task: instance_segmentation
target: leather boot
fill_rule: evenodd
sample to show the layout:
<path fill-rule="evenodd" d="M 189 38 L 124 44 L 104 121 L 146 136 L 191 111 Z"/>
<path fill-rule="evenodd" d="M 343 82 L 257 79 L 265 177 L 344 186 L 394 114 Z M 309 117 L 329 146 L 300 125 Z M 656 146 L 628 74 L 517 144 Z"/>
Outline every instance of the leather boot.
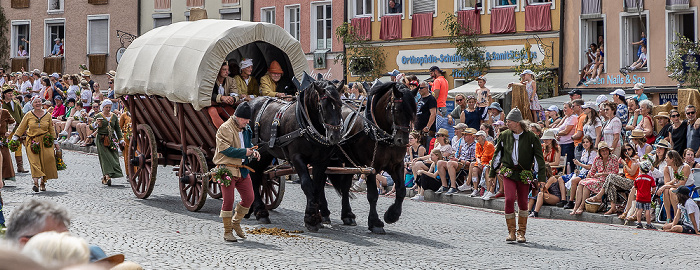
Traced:
<path fill-rule="evenodd" d="M 506 240 L 507 242 L 511 242 L 516 240 L 516 236 L 515 234 L 516 230 L 516 226 L 515 213 L 510 213 L 512 214 L 505 214 L 506 222 L 509 234 L 508 238 Z"/>
<path fill-rule="evenodd" d="M 23 160 L 22 156 L 15 156 L 15 158 L 17 166 L 17 172 L 20 173 L 26 173 L 29 171 L 26 171 L 23 167 Z"/>
<path fill-rule="evenodd" d="M 225 241 L 232 242 L 237 242 L 237 238 L 233 235 L 232 230 L 233 232 L 233 227 L 231 217 L 233 216 L 233 212 L 231 211 L 223 211 L 223 209 L 220 213 L 220 217 L 222 218 L 224 226 L 224 234 L 223 236 Z"/>
<path fill-rule="evenodd" d="M 522 211 L 521 209 L 518 214 L 518 227 L 516 239 L 518 243 L 525 243 L 526 241 L 525 235 L 526 231 L 528 215 L 527 211 Z"/>
<path fill-rule="evenodd" d="M 235 209 L 235 213 L 232 219 L 232 227 L 233 229 L 236 233 L 238 237 L 242 238 L 246 238 L 245 234 L 240 225 L 241 221 L 248 212 L 250 208 L 243 207 L 240 203 L 238 204 L 237 204 Z"/>

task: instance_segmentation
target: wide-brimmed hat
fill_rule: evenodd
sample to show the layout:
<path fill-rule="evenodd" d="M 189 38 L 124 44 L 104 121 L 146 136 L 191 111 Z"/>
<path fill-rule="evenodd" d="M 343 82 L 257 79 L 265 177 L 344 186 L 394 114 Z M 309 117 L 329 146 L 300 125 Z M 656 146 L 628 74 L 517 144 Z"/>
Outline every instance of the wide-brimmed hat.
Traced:
<path fill-rule="evenodd" d="M 518 122 L 522 121 L 523 119 L 521 111 L 517 108 L 513 108 L 506 117 L 506 121 L 507 120 Z"/>
<path fill-rule="evenodd" d="M 281 74 L 284 73 L 280 65 L 277 61 L 272 61 L 270 64 L 269 69 L 268 67 L 268 72 L 271 73 Z"/>
<path fill-rule="evenodd" d="M 475 135 L 477 132 L 477 130 L 473 128 L 466 128 L 463 132 L 463 134 L 471 135 Z"/>
<path fill-rule="evenodd" d="M 645 138 L 644 132 L 642 130 L 636 129 L 634 130 L 632 130 L 630 136 L 631 139 L 641 139 Z"/>
<path fill-rule="evenodd" d="M 448 130 L 444 128 L 440 128 L 436 134 L 447 136 L 449 136 L 449 132 Z"/>
<path fill-rule="evenodd" d="M 670 114 L 667 112 L 659 112 L 658 114 L 653 117 L 656 118 L 661 118 L 661 117 L 670 119 Z"/>
<path fill-rule="evenodd" d="M 85 70 L 81 72 L 81 76 L 88 77 L 92 76 L 91 75 L 91 72 L 89 70 Z"/>
<path fill-rule="evenodd" d="M 487 108 L 490 109 L 495 109 L 499 111 L 500 112 L 504 111 L 503 110 L 498 102 L 494 102 Z"/>
<path fill-rule="evenodd" d="M 459 123 L 456 125 L 452 127 L 456 130 L 461 129 L 465 129 L 469 127 L 464 123 Z"/>
<path fill-rule="evenodd" d="M 554 140 L 556 139 L 555 134 L 556 134 L 554 129 L 548 129 L 544 131 L 542 136 L 541 139 L 542 140 L 547 140 L 545 139 Z"/>
<path fill-rule="evenodd" d="M 598 148 L 599 152 L 601 149 L 605 148 L 609 150 L 611 150 L 610 146 L 605 141 L 601 141 L 600 143 L 599 141 Z"/>
<path fill-rule="evenodd" d="M 658 148 L 662 148 L 671 149 L 670 143 L 665 139 L 662 139 L 657 143 L 653 145 Z"/>
<path fill-rule="evenodd" d="M 112 70 L 110 70 L 107 74 L 110 78 L 114 78 L 116 75 L 116 71 Z"/>

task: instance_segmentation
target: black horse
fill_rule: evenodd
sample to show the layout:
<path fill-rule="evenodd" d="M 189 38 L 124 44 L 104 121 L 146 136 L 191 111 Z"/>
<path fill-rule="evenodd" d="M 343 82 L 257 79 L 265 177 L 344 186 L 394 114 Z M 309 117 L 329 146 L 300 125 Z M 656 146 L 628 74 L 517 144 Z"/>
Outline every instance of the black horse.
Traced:
<path fill-rule="evenodd" d="M 342 124 L 341 111 L 342 105 L 339 93 L 339 88 L 327 81 L 317 81 L 312 83 L 304 90 L 299 93 L 298 100 L 294 102 L 288 102 L 266 97 L 259 97 L 250 102 L 253 112 L 251 122 L 254 135 L 254 143 L 260 147 L 261 158 L 249 164 L 255 171 L 251 176 L 255 193 L 255 201 L 250 210 L 260 223 L 270 223 L 269 216 L 259 192 L 264 170 L 269 166 L 274 158 L 286 160 L 292 164 L 301 181 L 301 186 L 307 198 L 304 221 L 308 230 L 317 231 L 321 226 L 322 219 L 319 209 L 320 204 L 325 201 L 323 194 L 323 189 L 326 177 L 320 175 L 324 174 L 333 153 L 332 149 L 341 141 Z M 307 165 L 313 165 L 313 179 L 309 174 Z"/>
<path fill-rule="evenodd" d="M 406 194 L 404 183 L 403 162 L 406 151 L 410 129 L 415 119 L 417 109 L 415 98 L 417 91 L 412 91 L 402 84 L 392 83 L 378 83 L 373 86 L 369 94 L 365 111 L 359 111 L 344 105 L 343 114 L 349 130 L 344 135 L 344 139 L 340 146 L 343 151 L 335 151 L 345 166 L 366 166 L 373 167 L 377 172 L 386 171 L 394 180 L 396 192 L 395 201 L 385 213 L 384 220 L 388 223 L 393 223 L 399 220 L 402 209 L 402 203 Z M 349 191 L 352 180 L 352 175 L 327 175 L 336 189 L 342 195 L 342 206 L 341 219 L 345 225 L 355 225 L 355 216 L 352 212 L 349 201 Z M 376 207 L 378 196 L 375 174 L 368 174 L 366 179 L 367 187 L 367 198 L 370 204 L 370 212 L 368 218 L 368 229 L 374 233 L 384 234 L 384 223 L 379 219 Z"/>

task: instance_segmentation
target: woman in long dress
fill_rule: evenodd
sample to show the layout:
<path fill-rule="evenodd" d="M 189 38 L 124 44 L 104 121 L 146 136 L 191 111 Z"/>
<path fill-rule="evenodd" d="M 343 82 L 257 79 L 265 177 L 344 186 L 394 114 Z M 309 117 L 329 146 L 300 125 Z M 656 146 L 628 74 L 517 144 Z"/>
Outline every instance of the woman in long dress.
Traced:
<path fill-rule="evenodd" d="M 96 144 L 101 168 L 103 173 L 102 184 L 105 185 L 111 185 L 111 178 L 120 178 L 124 176 L 120 165 L 118 147 L 124 144 L 121 130 L 119 124 L 119 120 L 117 116 L 111 112 L 112 103 L 108 98 L 101 103 L 100 108 L 101 112 L 95 115 L 95 121 L 94 125 L 97 130 Z"/>
<path fill-rule="evenodd" d="M 0 175 L 3 180 L 14 180 L 15 175 L 13 165 L 11 160 L 12 156 L 7 145 L 7 141 L 6 137 L 9 129 L 9 125 L 15 123 L 15 121 L 8 110 L 4 109 L 0 109 L 0 140 L 4 142 L 4 143 L 0 145 L 1 160 L 0 165 L 3 168 L 0 171 Z"/>
<path fill-rule="evenodd" d="M 25 144 L 30 165 L 32 177 L 34 182 L 33 192 L 46 191 L 45 185 L 48 179 L 58 179 L 54 149 L 60 148 L 56 140 L 56 134 L 52 124 L 51 114 L 42 108 L 42 102 L 40 97 L 34 97 L 31 101 L 33 109 L 25 114 L 13 137 L 13 140 L 18 140 L 20 135 L 26 133 L 27 137 Z M 50 147 L 45 145 L 50 143 Z"/>

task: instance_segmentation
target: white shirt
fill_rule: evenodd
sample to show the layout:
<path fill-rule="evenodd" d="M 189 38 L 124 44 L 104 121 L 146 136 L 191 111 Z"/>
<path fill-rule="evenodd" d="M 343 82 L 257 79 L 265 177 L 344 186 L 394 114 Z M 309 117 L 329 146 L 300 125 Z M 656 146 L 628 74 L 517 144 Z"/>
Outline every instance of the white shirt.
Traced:
<path fill-rule="evenodd" d="M 45 87 L 41 84 L 41 79 L 35 79 L 32 88 L 32 95 L 36 96 L 37 95 L 39 94 L 41 88 L 42 91 Z"/>
<path fill-rule="evenodd" d="M 514 147 L 512 152 L 511 154 L 514 165 L 518 165 L 518 158 L 519 152 L 518 154 L 519 141 L 519 137 L 525 132 L 522 132 L 518 134 L 513 133 L 513 134 L 515 141 Z"/>
<path fill-rule="evenodd" d="M 595 141 L 597 137 L 596 130 L 598 127 L 602 127 L 602 124 L 603 120 L 599 118 L 596 124 L 590 125 L 587 120 L 586 123 L 583 127 L 583 131 L 585 137 L 587 135 L 590 136 L 595 143 Z M 602 129 L 601 132 L 602 134 Z"/>
<path fill-rule="evenodd" d="M 641 53 L 639 57 L 640 64 L 641 63 L 642 63 L 647 60 L 647 56 L 646 53 Z"/>
<path fill-rule="evenodd" d="M 28 81 L 25 81 L 21 84 L 20 91 L 23 94 L 29 94 L 28 90 L 27 89 L 32 87 L 32 86 L 31 82 L 27 80 Z"/>
<path fill-rule="evenodd" d="M 240 148 L 244 148 L 245 150 L 246 146 L 245 148 L 245 143 L 243 133 L 241 130 L 239 133 L 238 131 L 238 135 L 240 140 Z"/>
<path fill-rule="evenodd" d="M 84 100 L 83 105 L 86 106 L 91 106 L 92 100 L 92 90 L 91 92 L 89 88 L 86 88 L 81 91 L 81 100 Z"/>
<path fill-rule="evenodd" d="M 77 100 L 77 92 L 79 89 L 80 88 L 76 85 L 70 85 L 67 91 L 67 99 L 68 99 L 72 98 Z"/>

